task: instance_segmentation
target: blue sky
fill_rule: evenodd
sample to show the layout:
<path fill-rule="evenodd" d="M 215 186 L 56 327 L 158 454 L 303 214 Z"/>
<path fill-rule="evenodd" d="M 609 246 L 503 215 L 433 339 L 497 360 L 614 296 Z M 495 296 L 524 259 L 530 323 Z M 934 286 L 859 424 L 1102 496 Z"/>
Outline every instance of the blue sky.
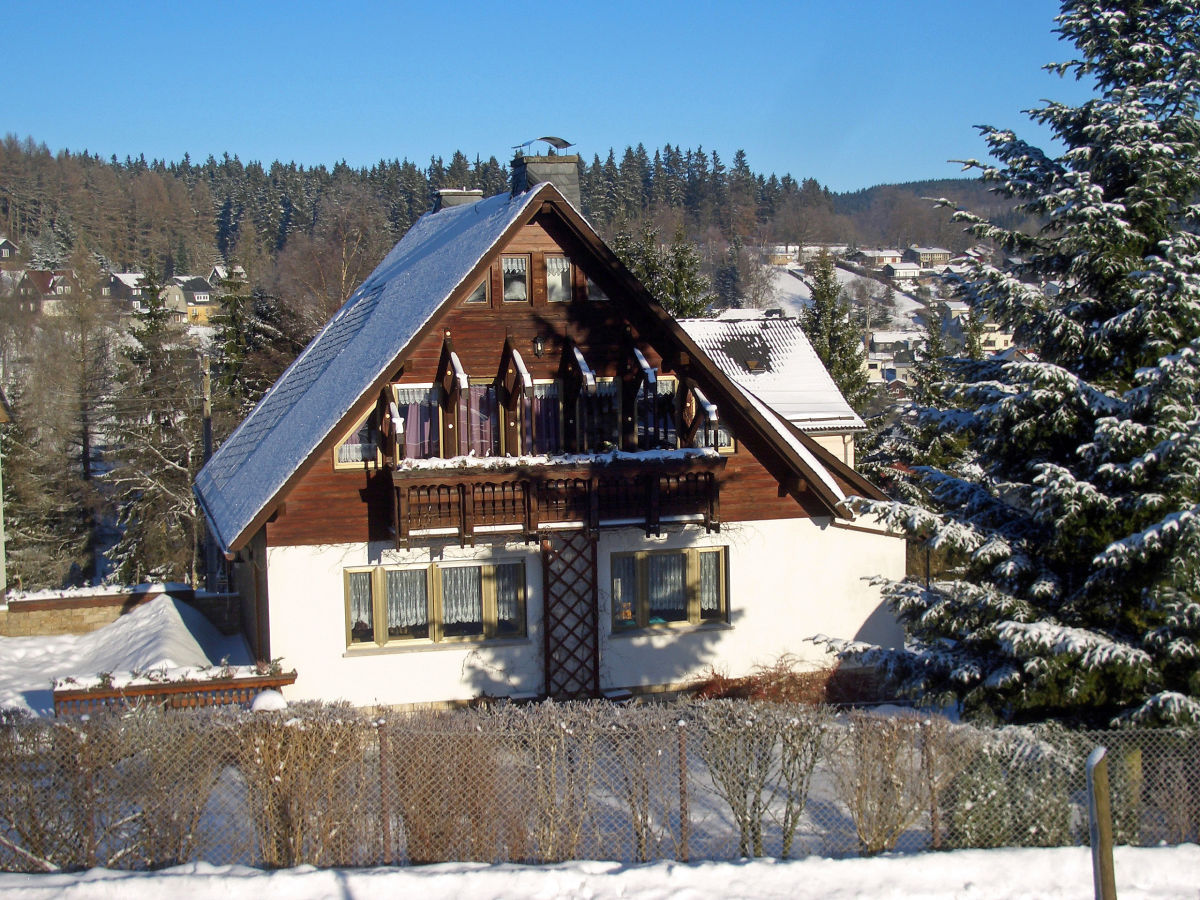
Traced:
<path fill-rule="evenodd" d="M 862 0 L 858 2 L 595 2 L 417 3 L 395 2 L 162 2 L 62 3 L 9 0 L 4 12 L 4 99 L 0 107 L 0 130 L 59 148 L 172 160 L 230 153 L 247 160 L 363 165 L 403 156 L 423 165 L 435 154 L 447 157 L 456 149 L 506 162 L 514 145 L 545 134 L 563 135 L 588 159 L 643 142 L 650 151 L 666 143 L 717 150 L 726 162 L 742 147 L 755 171 L 814 178 L 836 191 L 961 173 L 954 160 L 986 153 L 973 125 L 1009 127 L 1041 146 L 1048 136 L 1020 113 L 1045 98 L 1077 102 L 1086 86 L 1045 73 L 1042 64 L 1070 58 L 1072 49 L 1051 32 L 1058 5 L 1048 0 Z"/>

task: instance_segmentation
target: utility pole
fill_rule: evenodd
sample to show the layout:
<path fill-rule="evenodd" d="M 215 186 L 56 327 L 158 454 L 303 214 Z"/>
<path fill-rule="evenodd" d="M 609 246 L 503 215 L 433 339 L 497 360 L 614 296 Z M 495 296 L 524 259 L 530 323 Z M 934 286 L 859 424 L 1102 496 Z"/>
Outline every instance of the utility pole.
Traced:
<path fill-rule="evenodd" d="M 213 452 L 210 360 L 206 353 L 202 357 L 202 393 L 203 405 L 202 412 L 203 434 L 202 465 L 206 464 L 211 457 Z M 204 586 L 206 591 L 212 592 L 216 590 L 216 574 L 217 564 L 215 540 L 205 514 L 204 518 L 205 534 L 205 565 Z"/>

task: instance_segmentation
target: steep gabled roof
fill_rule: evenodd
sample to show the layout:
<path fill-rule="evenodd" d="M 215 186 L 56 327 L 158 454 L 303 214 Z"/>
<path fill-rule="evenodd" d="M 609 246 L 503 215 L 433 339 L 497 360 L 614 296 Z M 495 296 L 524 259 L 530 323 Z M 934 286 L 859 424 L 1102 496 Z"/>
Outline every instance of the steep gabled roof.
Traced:
<path fill-rule="evenodd" d="M 760 315 L 751 318 L 685 319 L 679 323 L 727 376 L 805 432 L 812 433 L 865 429 L 864 423 L 844 399 L 805 335 L 798 318 Z"/>
<path fill-rule="evenodd" d="M 546 183 L 520 196 L 499 195 L 470 205 L 441 210 L 421 217 L 285 372 L 197 475 L 196 491 L 222 548 L 228 551 L 242 545 L 260 517 L 364 394 L 393 368 L 402 351 L 470 273 L 477 262 L 550 193 L 559 195 Z"/>

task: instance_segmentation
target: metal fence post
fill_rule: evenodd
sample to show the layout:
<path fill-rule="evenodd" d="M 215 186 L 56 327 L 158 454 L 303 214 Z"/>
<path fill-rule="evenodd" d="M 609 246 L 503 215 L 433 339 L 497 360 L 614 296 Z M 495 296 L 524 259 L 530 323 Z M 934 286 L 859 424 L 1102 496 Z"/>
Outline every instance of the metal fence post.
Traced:
<path fill-rule="evenodd" d="M 384 844 L 383 861 L 385 865 L 394 865 L 396 861 L 393 853 L 391 799 L 387 774 L 389 766 L 388 741 L 386 721 L 379 721 L 376 730 L 378 741 L 380 789 L 381 835 Z"/>
<path fill-rule="evenodd" d="M 684 721 L 680 720 L 677 727 L 678 739 L 679 781 L 680 803 L 680 860 L 687 863 L 690 857 L 689 848 L 690 831 L 689 810 L 688 777 L 686 742 L 686 725 Z"/>
<path fill-rule="evenodd" d="M 1113 863 L 1113 842 L 1108 769 L 1105 746 L 1098 746 L 1089 754 L 1086 765 L 1089 808 L 1089 826 L 1093 868 L 1095 900 L 1116 900 L 1115 878 Z"/>

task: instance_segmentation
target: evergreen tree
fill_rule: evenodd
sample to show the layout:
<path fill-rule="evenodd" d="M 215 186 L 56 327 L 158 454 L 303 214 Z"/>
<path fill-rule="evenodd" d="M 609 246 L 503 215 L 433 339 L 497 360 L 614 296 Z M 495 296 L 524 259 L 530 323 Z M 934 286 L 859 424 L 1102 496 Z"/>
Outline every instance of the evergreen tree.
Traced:
<path fill-rule="evenodd" d="M 909 693 L 958 702 L 967 714 L 1013 721 L 1055 719 L 1101 725 L 1117 722 L 1200 722 L 1200 217 L 1200 56 L 1197 51 L 1200 17 L 1194 4 L 1167 0 L 1067 0 L 1058 30 L 1078 48 L 1078 58 L 1052 68 L 1095 82 L 1095 97 L 1079 106 L 1049 103 L 1033 113 L 1067 149 L 1051 158 L 1005 130 L 983 130 L 998 164 L 978 165 L 985 180 L 1016 201 L 1017 211 L 1046 223 L 1030 234 L 962 213 L 971 234 L 995 242 L 1017 260 L 1004 269 L 979 264 L 967 284 L 974 307 L 1015 332 L 1018 343 L 1035 351 L 1037 362 L 961 361 L 951 366 L 952 382 L 923 420 L 964 438 L 964 453 L 944 465 L 922 467 L 916 473 L 932 509 L 902 503 L 867 506 L 929 547 L 953 554 L 955 576 L 928 585 L 896 583 L 887 591 L 909 633 L 903 651 L 840 645 L 849 656 L 880 665 Z M 1039 288 L 1052 280 L 1063 287 L 1056 293 Z"/>
<path fill-rule="evenodd" d="M 701 316 L 712 301 L 708 280 L 701 273 L 701 261 L 695 247 L 687 238 L 682 226 L 677 228 L 671 246 L 662 248 L 657 229 L 646 223 L 640 230 L 636 238 L 627 230 L 619 231 L 613 242 L 614 251 L 657 301 L 673 316 L 679 318 Z"/>
<path fill-rule="evenodd" d="M 172 316 L 160 297 L 161 285 L 157 273 L 151 269 L 143 275 L 144 310 L 135 314 L 114 403 L 115 448 L 110 476 L 122 533 L 112 552 L 121 580 L 132 584 L 147 578 L 199 582 L 203 520 L 191 490 L 202 456 L 202 404 L 196 353 L 186 343 L 186 331 Z"/>
<path fill-rule="evenodd" d="M 844 300 L 832 257 L 823 249 L 815 262 L 813 270 L 812 302 L 801 315 L 801 324 L 814 349 L 848 403 L 857 411 L 861 410 L 869 397 L 868 379 L 861 335 L 853 324 L 849 304 Z"/>

